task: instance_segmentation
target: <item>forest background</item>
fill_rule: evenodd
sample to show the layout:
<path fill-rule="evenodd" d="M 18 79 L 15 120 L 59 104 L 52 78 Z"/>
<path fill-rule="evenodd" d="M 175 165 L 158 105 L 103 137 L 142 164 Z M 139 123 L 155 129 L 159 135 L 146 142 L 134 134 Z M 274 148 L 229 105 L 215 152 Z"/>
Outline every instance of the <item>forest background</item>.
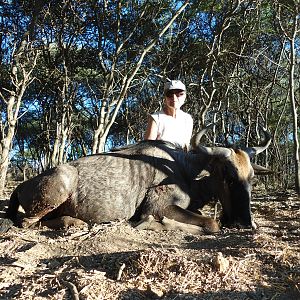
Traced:
<path fill-rule="evenodd" d="M 249 146 L 258 144 L 263 137 L 260 125 L 269 128 L 273 141 L 267 152 L 260 156 L 258 162 L 272 170 L 272 174 L 262 180 L 269 190 L 291 188 L 300 193 L 299 138 L 298 114 L 300 91 L 299 84 L 300 34 L 299 2 L 291 0 L 257 1 L 230 0 L 226 1 L 163 1 L 54 0 L 50 1 L 34 0 L 18 1 L 11 0 L 0 2 L 0 195 L 10 174 L 18 168 L 27 176 L 79 157 L 104 151 L 114 147 L 142 140 L 148 114 L 161 108 L 163 84 L 167 78 L 183 80 L 187 86 L 188 97 L 183 109 L 193 116 L 195 133 L 209 123 L 214 125 L 205 142 L 217 145 Z"/>

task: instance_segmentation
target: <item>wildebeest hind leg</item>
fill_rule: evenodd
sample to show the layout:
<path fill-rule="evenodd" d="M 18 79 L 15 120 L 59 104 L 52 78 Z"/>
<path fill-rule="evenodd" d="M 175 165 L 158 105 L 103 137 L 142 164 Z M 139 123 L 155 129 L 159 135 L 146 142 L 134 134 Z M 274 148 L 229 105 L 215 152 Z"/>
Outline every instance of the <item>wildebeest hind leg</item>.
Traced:
<path fill-rule="evenodd" d="M 64 229 L 70 227 L 84 227 L 88 225 L 88 224 L 81 220 L 73 217 L 67 216 L 62 216 L 57 218 L 48 220 L 42 220 L 40 223 L 40 225 L 45 226 L 52 229 Z"/>
<path fill-rule="evenodd" d="M 18 187 L 18 195 L 19 203 L 25 211 L 25 215 L 19 225 L 24 228 L 27 228 L 36 223 L 48 214 L 57 211 L 50 217 L 53 218 L 60 217 L 59 210 L 55 210 L 65 202 L 69 201 L 71 203 L 76 191 L 78 179 L 78 174 L 76 168 L 68 165 L 61 165 L 25 182 Z"/>
<path fill-rule="evenodd" d="M 164 213 L 163 215 L 169 219 L 172 219 L 179 222 L 188 224 L 195 225 L 202 227 L 204 232 L 209 233 L 215 233 L 219 231 L 220 229 L 218 224 L 217 221 L 211 218 L 200 215 L 184 209 L 178 206 L 174 205 L 169 205 L 169 206 L 165 208 Z"/>
<path fill-rule="evenodd" d="M 161 231 L 180 230 L 186 233 L 197 234 L 203 234 L 204 230 L 200 227 L 195 225 L 188 224 L 176 221 L 174 219 L 170 219 L 166 217 L 162 217 L 164 218 L 160 222 L 156 220 L 155 219 L 152 215 L 148 215 L 148 216 L 135 225 L 135 228 L 139 230 L 148 230 Z"/>

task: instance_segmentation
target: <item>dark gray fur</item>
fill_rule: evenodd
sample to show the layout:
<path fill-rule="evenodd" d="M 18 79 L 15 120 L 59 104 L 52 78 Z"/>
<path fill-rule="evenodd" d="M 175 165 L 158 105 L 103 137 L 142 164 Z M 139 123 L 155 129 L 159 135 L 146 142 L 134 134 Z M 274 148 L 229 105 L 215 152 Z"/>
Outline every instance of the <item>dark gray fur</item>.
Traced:
<path fill-rule="evenodd" d="M 164 216 L 182 222 L 197 225 L 209 232 L 215 232 L 219 229 L 217 223 L 212 219 L 200 215 L 197 210 L 211 200 L 222 197 L 224 190 L 230 189 L 226 182 L 225 174 L 223 168 L 231 168 L 230 176 L 239 176 L 237 169 L 246 167 L 237 165 L 236 160 L 229 157 L 215 156 L 203 153 L 188 153 L 172 148 L 166 143 L 155 141 L 144 141 L 130 147 L 107 153 L 85 157 L 49 170 L 19 185 L 12 194 L 7 212 L 8 217 L 15 221 L 19 204 L 25 211 L 25 215 L 21 222 L 21 226 L 27 227 L 41 220 L 49 220 L 66 216 L 81 220 L 88 223 L 99 223 L 122 219 L 128 220 L 132 219 L 141 220 L 152 214 L 156 220 L 161 221 Z M 242 224 L 251 226 L 250 196 L 241 201 L 246 203 L 242 208 L 246 210 L 239 215 L 239 212 L 231 213 L 233 204 L 237 200 L 232 200 L 229 192 L 224 199 L 220 199 L 226 214 L 226 222 L 232 224 L 238 221 Z M 248 193 L 250 181 L 245 183 L 245 189 Z M 249 174 L 253 173 L 251 166 L 248 170 Z M 237 183 L 241 180 L 236 178 Z"/>

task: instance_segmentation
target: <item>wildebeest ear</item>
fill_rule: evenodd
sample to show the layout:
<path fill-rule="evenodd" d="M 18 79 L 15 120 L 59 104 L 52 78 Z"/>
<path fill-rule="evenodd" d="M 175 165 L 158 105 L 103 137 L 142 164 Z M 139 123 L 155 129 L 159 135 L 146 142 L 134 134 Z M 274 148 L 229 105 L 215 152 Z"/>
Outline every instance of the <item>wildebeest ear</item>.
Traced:
<path fill-rule="evenodd" d="M 268 175 L 274 173 L 273 171 L 266 168 L 262 166 L 258 165 L 254 163 L 251 163 L 252 166 L 254 170 L 255 175 Z"/>

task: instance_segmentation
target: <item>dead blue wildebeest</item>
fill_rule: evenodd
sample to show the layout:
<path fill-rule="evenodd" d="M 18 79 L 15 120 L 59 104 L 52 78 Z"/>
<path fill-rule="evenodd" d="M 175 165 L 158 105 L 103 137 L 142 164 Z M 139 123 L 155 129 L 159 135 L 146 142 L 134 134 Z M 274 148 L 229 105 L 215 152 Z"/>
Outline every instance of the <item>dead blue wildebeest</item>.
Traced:
<path fill-rule="evenodd" d="M 157 141 L 144 141 L 117 151 L 89 156 L 58 166 L 20 184 L 12 193 L 7 211 L 7 217 L 16 222 L 19 205 L 26 212 L 18 224 L 25 228 L 37 223 L 54 228 L 64 227 L 85 223 L 100 223 L 123 219 L 139 221 L 137 228 L 164 229 L 180 229 L 190 231 L 213 233 L 219 231 L 219 222 L 211 218 L 202 215 L 197 211 L 210 201 L 219 199 L 222 206 L 221 225 L 231 226 L 255 227 L 251 214 L 250 202 L 251 198 L 251 180 L 254 175 L 254 171 L 247 153 L 255 155 L 265 150 L 269 145 L 271 140 L 270 135 L 266 134 L 265 142 L 262 146 L 250 148 L 245 151 L 229 149 L 222 147 L 204 147 L 199 144 L 201 138 L 195 139 L 196 143 L 192 152 L 186 153 L 173 147 L 168 143 Z"/>

